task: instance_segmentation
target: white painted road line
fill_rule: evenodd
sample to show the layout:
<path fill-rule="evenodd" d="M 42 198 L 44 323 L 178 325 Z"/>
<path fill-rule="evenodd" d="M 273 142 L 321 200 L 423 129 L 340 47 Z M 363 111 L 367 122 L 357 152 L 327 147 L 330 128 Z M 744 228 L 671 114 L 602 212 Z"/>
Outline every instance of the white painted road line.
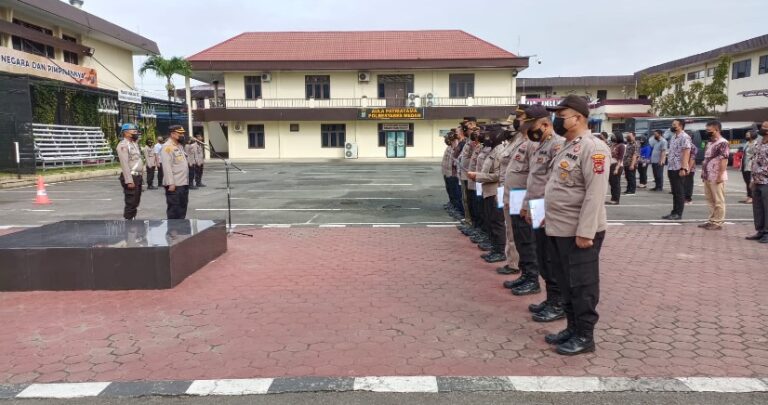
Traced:
<path fill-rule="evenodd" d="M 542 392 L 590 392 L 599 391 L 601 387 L 600 379 L 596 377 L 508 377 L 515 389 L 519 391 Z"/>
<path fill-rule="evenodd" d="M 607 225 L 610 226 L 622 226 L 626 225 L 624 223 L 616 222 L 608 222 Z"/>
<path fill-rule="evenodd" d="M 373 228 L 398 228 L 401 226 L 398 224 L 391 225 L 389 224 L 381 224 L 377 225 L 373 225 Z"/>
<path fill-rule="evenodd" d="M 321 228 L 345 228 L 346 226 L 346 225 L 328 224 L 322 224 L 318 226 Z"/>
<path fill-rule="evenodd" d="M 380 184 L 373 183 L 369 184 L 355 183 L 351 183 L 349 184 L 341 184 L 344 186 L 379 186 L 383 187 L 394 186 L 413 186 L 413 184 L 408 184 L 404 183 L 400 184 L 386 184 L 378 183 Z"/>
<path fill-rule="evenodd" d="M 683 224 L 672 222 L 665 222 L 661 223 L 657 222 L 652 222 L 648 224 L 654 226 L 679 226 Z"/>
<path fill-rule="evenodd" d="M 316 208 L 284 208 L 286 209 L 278 208 L 274 208 L 270 209 L 266 208 L 232 208 L 231 211 L 259 211 L 278 212 L 282 211 L 309 212 L 321 211 L 326 212 L 353 211 L 369 211 L 374 209 L 338 209 Z M 196 211 L 227 211 L 227 208 L 197 208 Z M 421 208 L 391 208 L 394 210 L 421 210 Z"/>
<path fill-rule="evenodd" d="M 437 377 L 413 376 L 415 377 L 360 377 L 355 379 L 354 384 L 354 390 L 359 391 L 386 392 L 407 393 L 434 393 L 438 392 Z"/>
<path fill-rule="evenodd" d="M 768 390 L 768 386 L 757 379 L 737 378 L 729 378 L 725 377 L 721 378 L 699 377 L 682 377 L 678 379 L 694 391 L 699 392 L 721 392 L 728 393 L 751 392 L 758 392 Z"/>
<path fill-rule="evenodd" d="M 456 226 L 454 225 L 429 225 L 429 224 L 425 226 L 429 228 L 453 228 Z"/>
<path fill-rule="evenodd" d="M 210 395 L 241 395 L 266 394 L 274 379 L 268 378 L 260 378 L 256 379 L 233 379 L 211 380 L 195 380 L 186 391 L 187 395 L 207 396 Z"/>
<path fill-rule="evenodd" d="M 110 383 L 108 382 L 91 382 L 87 383 L 73 383 L 51 384 L 33 384 L 29 386 L 16 396 L 18 398 L 71 398 L 90 397 L 99 395 Z"/>

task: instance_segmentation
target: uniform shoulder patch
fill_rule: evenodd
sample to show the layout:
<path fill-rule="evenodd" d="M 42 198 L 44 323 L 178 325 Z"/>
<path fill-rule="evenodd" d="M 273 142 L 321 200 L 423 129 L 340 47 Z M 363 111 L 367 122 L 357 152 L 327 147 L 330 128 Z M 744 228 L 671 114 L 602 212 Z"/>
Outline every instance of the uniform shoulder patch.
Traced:
<path fill-rule="evenodd" d="M 605 164 L 606 154 L 596 153 L 591 156 L 591 158 L 593 162 L 593 172 L 596 174 L 603 174 L 605 170 Z"/>
<path fill-rule="evenodd" d="M 170 146 L 168 146 L 164 148 L 164 151 L 168 153 L 172 152 L 173 150 L 174 149 Z"/>

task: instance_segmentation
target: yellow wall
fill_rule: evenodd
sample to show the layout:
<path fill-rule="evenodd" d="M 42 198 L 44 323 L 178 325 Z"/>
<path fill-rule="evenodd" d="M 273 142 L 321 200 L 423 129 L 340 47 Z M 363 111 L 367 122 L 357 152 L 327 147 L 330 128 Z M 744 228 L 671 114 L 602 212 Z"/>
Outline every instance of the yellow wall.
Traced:
<path fill-rule="evenodd" d="M 98 87 L 114 90 L 133 88 L 134 84 L 133 56 L 131 51 L 123 49 L 85 36 L 81 38 L 82 45 L 94 48 L 94 58 L 89 57 L 85 56 L 81 57 L 81 65 L 95 69 L 98 73 Z M 108 67 L 110 71 L 107 71 L 102 65 Z M 93 59 L 95 58 L 99 60 L 100 64 Z"/>

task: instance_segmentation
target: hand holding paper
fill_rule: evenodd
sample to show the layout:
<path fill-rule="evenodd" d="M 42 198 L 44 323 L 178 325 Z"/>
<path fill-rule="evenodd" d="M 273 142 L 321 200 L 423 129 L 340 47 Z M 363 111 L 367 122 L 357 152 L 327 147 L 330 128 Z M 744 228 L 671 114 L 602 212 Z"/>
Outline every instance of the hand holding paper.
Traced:
<path fill-rule="evenodd" d="M 511 189 L 510 192 L 509 204 L 510 210 L 510 215 L 519 215 L 521 210 L 522 206 L 526 193 L 526 189 Z"/>
<path fill-rule="evenodd" d="M 535 199 L 529 201 L 529 204 L 532 226 L 534 229 L 538 229 L 542 227 L 545 217 L 545 208 L 544 199 Z"/>

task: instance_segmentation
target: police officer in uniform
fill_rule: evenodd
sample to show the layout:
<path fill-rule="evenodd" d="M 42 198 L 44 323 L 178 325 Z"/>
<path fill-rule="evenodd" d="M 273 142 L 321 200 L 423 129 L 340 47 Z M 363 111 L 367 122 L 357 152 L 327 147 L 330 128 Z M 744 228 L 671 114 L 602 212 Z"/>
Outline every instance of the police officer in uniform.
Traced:
<path fill-rule="evenodd" d="M 464 208 L 464 222 L 458 227 L 462 233 L 468 236 L 472 233 L 473 227 L 473 215 L 469 202 L 469 198 L 468 179 L 467 174 L 469 166 L 471 154 L 474 148 L 471 140 L 467 136 L 465 122 L 461 122 L 455 130 L 458 134 L 459 132 L 464 139 L 464 143 L 458 159 L 460 161 L 458 166 L 462 197 L 462 204 Z"/>
<path fill-rule="evenodd" d="M 479 191 L 476 188 L 476 193 L 474 197 L 475 206 L 481 219 L 482 234 L 478 243 L 478 247 L 482 250 L 489 251 L 493 248 L 491 241 L 491 232 L 490 230 L 491 222 L 484 207 L 484 199 L 481 184 L 476 184 L 475 187 L 481 187 Z M 475 167 L 470 167 L 470 172 L 481 172 L 484 165 L 485 161 L 492 150 L 492 147 L 488 145 L 480 128 L 472 128 L 476 134 L 479 144 L 478 146 L 479 150 Z"/>
<path fill-rule="evenodd" d="M 534 105 L 525 110 L 529 124 L 527 130 L 527 138 L 535 145 L 529 165 L 529 173 L 524 201 L 522 215 L 530 225 L 532 219 L 530 213 L 527 209 L 529 200 L 545 198 L 545 188 L 552 170 L 551 162 L 562 147 L 564 142 L 564 138 L 554 133 L 550 113 L 541 105 Z M 549 322 L 564 318 L 565 314 L 562 305 L 562 298 L 557 282 L 552 273 L 547 250 L 547 238 L 544 226 L 533 230 L 539 272 L 545 282 L 546 292 L 546 299 L 539 304 L 531 304 L 528 309 L 533 313 L 532 320 L 539 322 Z"/>
<path fill-rule="evenodd" d="M 507 128 L 507 137 L 505 141 L 506 147 L 501 151 L 500 168 L 500 176 L 499 183 L 504 185 L 504 194 L 503 198 L 504 206 L 503 211 L 505 223 L 506 243 L 505 254 L 507 258 L 507 263 L 503 266 L 496 269 L 497 273 L 505 275 L 520 273 L 519 262 L 520 258 L 515 245 L 510 215 L 508 215 L 509 211 L 509 194 L 510 190 L 507 185 L 506 178 L 506 173 L 511 157 L 512 150 L 515 146 L 514 140 L 516 134 L 520 131 L 521 120 L 520 116 L 524 115 L 524 108 L 528 106 L 521 103 L 516 110 L 514 117 L 510 115 L 508 121 L 512 127 L 512 131 Z"/>
<path fill-rule="evenodd" d="M 168 128 L 170 133 L 168 141 L 163 145 L 161 153 L 161 161 L 165 171 L 164 184 L 166 192 L 167 214 L 167 219 L 185 219 L 188 204 L 189 182 L 189 164 L 184 150 L 185 138 L 185 129 L 180 125 L 173 125 Z"/>
<path fill-rule="evenodd" d="M 504 253 L 506 242 L 504 228 L 504 215 L 502 209 L 498 207 L 498 201 L 504 196 L 497 196 L 500 173 L 500 153 L 504 147 L 503 143 L 505 131 L 500 125 L 485 126 L 483 146 L 493 148 L 485 160 L 481 172 L 468 172 L 467 177 L 482 184 L 483 206 L 483 211 L 488 222 L 487 228 L 489 236 L 491 249 L 489 254 L 481 256 L 486 262 L 493 263 L 505 261 L 506 257 Z"/>
<path fill-rule="evenodd" d="M 139 134 L 138 129 L 135 124 L 127 123 L 122 125 L 121 131 L 123 138 L 117 146 L 117 153 L 121 168 L 121 173 L 119 179 L 123 188 L 125 205 L 124 212 L 124 218 L 127 220 L 132 220 L 136 217 L 141 198 L 143 178 L 143 162 L 140 148 L 137 143 L 137 139 Z"/>
<path fill-rule="evenodd" d="M 157 155 L 155 152 L 155 147 L 153 139 L 149 139 L 146 145 L 142 149 L 146 165 L 147 181 L 147 190 L 155 189 L 157 188 L 153 185 L 157 164 Z"/>
<path fill-rule="evenodd" d="M 599 257 L 607 226 L 604 201 L 608 185 L 607 167 L 610 162 L 610 152 L 606 144 L 593 136 L 588 126 L 589 107 L 585 98 L 570 94 L 557 105 L 548 109 L 557 113 L 552 125 L 555 132 L 565 137 L 565 144 L 553 159 L 553 170 L 545 189 L 545 219 L 551 265 L 561 291 L 567 322 L 567 329 L 546 336 L 544 341 L 555 346 L 558 354 L 571 355 L 595 351 L 595 345 L 593 337 L 595 325 L 599 317 L 596 309 L 599 299 Z"/>
<path fill-rule="evenodd" d="M 195 145 L 195 158 L 197 165 L 195 175 L 195 181 L 196 187 L 206 187 L 206 185 L 202 183 L 202 179 L 204 168 L 204 162 L 205 158 L 203 144 L 196 142 Z M 202 136 L 198 134 L 194 137 L 200 142 L 203 142 Z"/>
<path fill-rule="evenodd" d="M 153 149 L 156 157 L 157 183 L 159 188 L 164 185 L 163 180 L 164 176 L 161 158 L 161 153 L 162 147 L 164 143 L 164 140 L 162 136 L 157 136 L 157 145 L 156 143 Z"/>
<path fill-rule="evenodd" d="M 196 143 L 190 138 L 187 143 L 184 147 L 184 150 L 187 156 L 189 167 L 189 179 L 188 181 L 190 190 L 198 189 L 197 188 L 194 183 L 197 165 L 195 149 Z"/>
<path fill-rule="evenodd" d="M 477 205 L 476 196 L 476 182 L 468 179 L 467 190 L 467 197 L 472 215 L 473 232 L 468 235 L 473 243 L 479 243 L 488 239 L 485 234 L 482 213 Z M 482 146 L 479 139 L 479 135 L 477 131 L 467 127 L 467 131 L 469 131 L 470 143 L 472 146 L 472 150 L 470 154 L 469 164 L 467 166 L 467 172 L 474 170 L 477 166 L 477 162 Z"/>

